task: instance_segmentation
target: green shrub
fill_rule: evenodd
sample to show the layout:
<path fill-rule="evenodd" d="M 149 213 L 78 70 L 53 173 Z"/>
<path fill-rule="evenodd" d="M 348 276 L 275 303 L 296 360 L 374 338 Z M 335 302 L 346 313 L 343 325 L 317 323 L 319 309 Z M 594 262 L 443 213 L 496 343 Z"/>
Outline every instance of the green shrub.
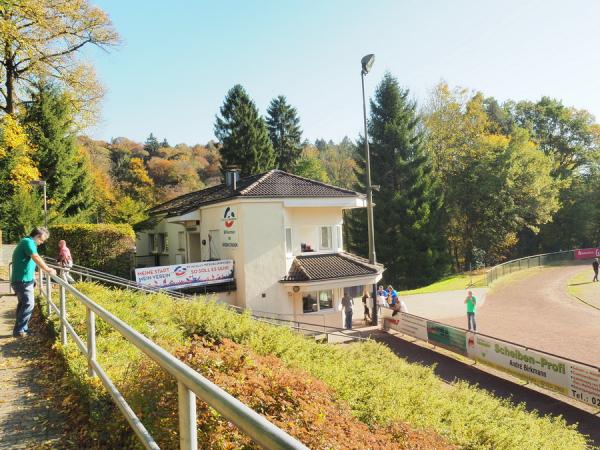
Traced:
<path fill-rule="evenodd" d="M 58 253 L 58 243 L 61 239 L 66 241 L 76 264 L 128 278 L 130 277 L 135 243 L 135 234 L 130 225 L 124 224 L 63 224 L 50 226 L 50 237 L 45 245 L 46 255 L 56 257 Z"/>
<path fill-rule="evenodd" d="M 347 404 L 357 418 L 369 425 L 388 426 L 397 421 L 403 421 L 418 429 L 434 431 L 460 447 L 470 449 L 586 449 L 587 439 L 561 417 L 541 416 L 536 412 L 528 412 L 524 407 L 496 397 L 486 391 L 463 382 L 447 384 L 434 375 L 433 368 L 407 363 L 384 345 L 372 342 L 344 345 L 319 344 L 303 338 L 290 330 L 255 321 L 247 314 L 239 315 L 223 306 L 203 301 L 176 301 L 161 294 L 146 295 L 127 291 L 111 290 L 92 284 L 79 284 L 81 291 L 169 351 L 199 335 L 217 341 L 229 339 L 239 344 L 246 345 L 259 354 L 276 356 L 288 367 L 304 370 L 330 387 L 338 399 Z M 98 321 L 98 360 L 116 380 L 136 379 L 132 369 L 140 358 L 139 352 Z M 79 303 L 69 298 L 68 308 L 70 319 L 81 336 L 85 336 L 85 310 Z M 85 359 L 69 351 L 68 356 L 74 371 L 85 379 Z"/>

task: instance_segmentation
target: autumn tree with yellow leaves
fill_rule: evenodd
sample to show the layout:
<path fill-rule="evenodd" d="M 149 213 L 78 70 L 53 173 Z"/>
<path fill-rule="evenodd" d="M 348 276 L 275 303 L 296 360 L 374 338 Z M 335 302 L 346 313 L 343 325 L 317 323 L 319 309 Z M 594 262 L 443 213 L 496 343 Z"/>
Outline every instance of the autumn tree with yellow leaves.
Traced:
<path fill-rule="evenodd" d="M 87 46 L 95 46 L 106 50 L 119 42 L 119 37 L 106 13 L 86 0 L 5 0 L 0 3 L 0 105 L 1 110 L 14 116 L 18 107 L 28 96 L 28 90 L 42 80 L 54 82 L 68 95 L 74 109 L 86 123 L 96 114 L 96 106 L 103 93 L 102 88 L 96 78 L 94 69 L 81 58 L 81 50 Z"/>

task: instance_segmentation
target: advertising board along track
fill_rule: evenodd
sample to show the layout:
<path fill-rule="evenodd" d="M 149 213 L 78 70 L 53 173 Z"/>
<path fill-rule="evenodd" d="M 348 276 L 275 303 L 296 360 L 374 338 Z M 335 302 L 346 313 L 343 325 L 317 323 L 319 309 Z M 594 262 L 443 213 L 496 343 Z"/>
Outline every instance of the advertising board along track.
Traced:
<path fill-rule="evenodd" d="M 402 312 L 398 318 L 384 318 L 384 330 L 392 329 L 401 333 L 466 356 L 472 359 L 510 373 L 516 376 L 593 406 L 600 408 L 600 368 L 526 347 L 518 344 L 443 324 Z"/>

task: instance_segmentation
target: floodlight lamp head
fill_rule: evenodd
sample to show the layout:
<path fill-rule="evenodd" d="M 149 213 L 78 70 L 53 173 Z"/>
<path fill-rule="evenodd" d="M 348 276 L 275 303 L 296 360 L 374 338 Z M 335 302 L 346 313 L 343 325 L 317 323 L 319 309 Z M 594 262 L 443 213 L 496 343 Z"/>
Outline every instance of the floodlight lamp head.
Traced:
<path fill-rule="evenodd" d="M 362 70 L 362 74 L 365 75 L 369 72 L 373 64 L 375 59 L 375 55 L 373 54 L 368 54 L 361 59 Z"/>

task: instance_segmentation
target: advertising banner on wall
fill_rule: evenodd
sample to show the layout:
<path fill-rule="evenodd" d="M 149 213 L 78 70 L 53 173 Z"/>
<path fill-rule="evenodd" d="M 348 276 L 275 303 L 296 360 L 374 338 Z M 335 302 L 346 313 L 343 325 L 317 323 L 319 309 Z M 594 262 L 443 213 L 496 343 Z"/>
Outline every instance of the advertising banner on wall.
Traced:
<path fill-rule="evenodd" d="M 467 356 L 467 347 L 466 332 L 462 330 L 440 324 L 435 322 L 427 321 L 427 332 L 428 340 L 431 344 L 436 345 Z"/>
<path fill-rule="evenodd" d="M 469 357 L 500 369 L 506 370 L 518 376 L 532 381 L 565 394 L 568 394 L 569 384 L 569 375 L 565 361 L 512 344 L 486 337 L 475 335 L 475 343 L 473 347 L 469 346 Z"/>
<path fill-rule="evenodd" d="M 136 282 L 143 285 L 156 288 L 167 289 L 172 289 L 183 288 L 227 282 L 234 280 L 234 267 L 233 260 L 220 260 L 176 265 L 141 268 L 135 270 Z"/>
<path fill-rule="evenodd" d="M 385 325 L 388 329 L 392 329 L 406 335 L 411 336 L 424 341 L 427 341 L 427 320 L 410 314 L 401 313 L 399 316 L 390 318 L 385 318 Z"/>
<path fill-rule="evenodd" d="M 569 395 L 578 400 L 592 405 L 600 408 L 600 372 L 598 369 L 574 363 L 570 363 L 570 390 Z"/>
<path fill-rule="evenodd" d="M 575 259 L 579 260 L 584 259 L 588 259 L 598 257 L 600 257 L 600 248 L 589 248 L 585 249 L 579 249 L 575 250 Z"/>
<path fill-rule="evenodd" d="M 238 239 L 237 219 L 238 220 L 236 208 L 228 206 L 223 209 L 222 224 L 222 247 L 238 247 L 239 244 Z"/>

